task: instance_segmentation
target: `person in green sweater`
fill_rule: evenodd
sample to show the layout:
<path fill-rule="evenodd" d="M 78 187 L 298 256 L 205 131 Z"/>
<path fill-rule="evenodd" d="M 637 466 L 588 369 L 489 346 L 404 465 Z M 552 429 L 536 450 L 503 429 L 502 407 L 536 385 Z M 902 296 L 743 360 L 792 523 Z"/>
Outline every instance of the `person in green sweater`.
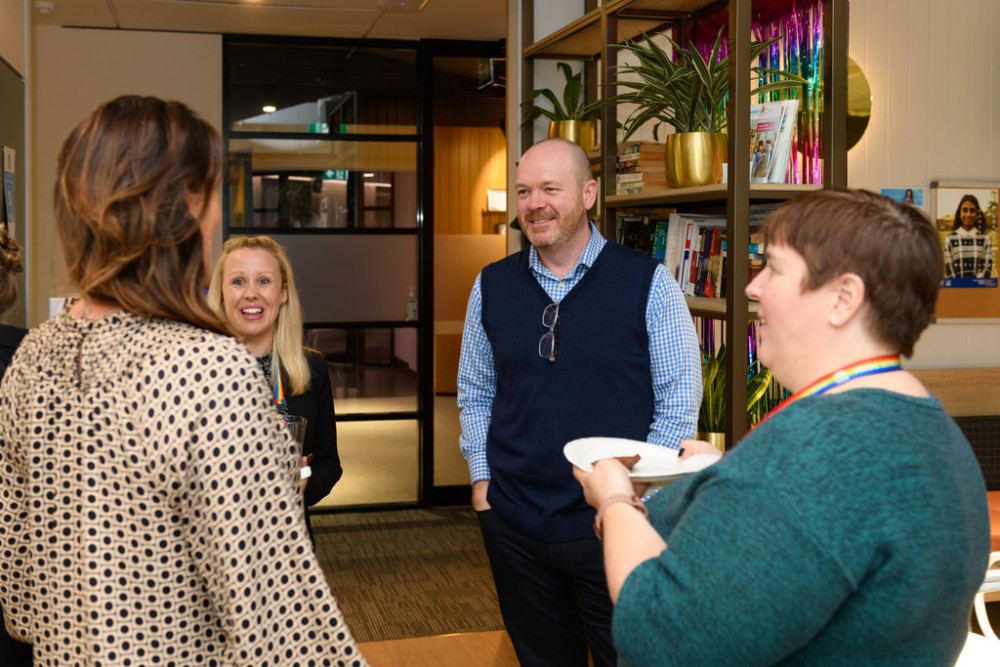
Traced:
<path fill-rule="evenodd" d="M 971 601 L 984 576 L 989 549 L 989 527 L 984 480 L 968 442 L 937 399 L 900 366 L 933 316 L 942 262 L 936 231 L 920 211 L 866 191 L 826 190 L 805 194 L 783 205 L 765 221 L 767 265 L 746 290 L 760 305 L 759 358 L 793 394 L 716 464 L 667 486 L 642 506 L 625 467 L 615 459 L 599 460 L 590 473 L 574 468 L 589 503 L 598 509 L 596 526 L 602 534 L 607 578 L 614 609 L 612 634 L 623 665 L 951 665 L 966 642 Z"/>

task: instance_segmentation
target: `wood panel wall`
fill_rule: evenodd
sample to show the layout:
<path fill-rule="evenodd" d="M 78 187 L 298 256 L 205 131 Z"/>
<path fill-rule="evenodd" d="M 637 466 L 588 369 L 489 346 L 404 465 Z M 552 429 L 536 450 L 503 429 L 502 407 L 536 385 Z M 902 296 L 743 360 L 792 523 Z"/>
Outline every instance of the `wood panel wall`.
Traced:
<path fill-rule="evenodd" d="M 436 234 L 483 234 L 483 214 L 487 206 L 487 189 L 502 189 L 506 187 L 506 139 L 499 127 L 435 127 L 434 160 L 435 214 L 434 227 Z"/>

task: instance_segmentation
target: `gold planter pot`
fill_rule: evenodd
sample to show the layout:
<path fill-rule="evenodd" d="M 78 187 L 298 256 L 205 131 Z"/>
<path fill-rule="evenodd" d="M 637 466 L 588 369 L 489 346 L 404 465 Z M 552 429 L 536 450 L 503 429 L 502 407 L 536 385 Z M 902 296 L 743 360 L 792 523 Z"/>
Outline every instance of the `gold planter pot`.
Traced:
<path fill-rule="evenodd" d="M 727 148 L 727 135 L 723 133 L 694 132 L 672 134 L 667 137 L 665 154 L 667 182 L 673 188 L 715 184 L 722 182 L 722 166 L 726 162 Z"/>
<path fill-rule="evenodd" d="M 725 432 L 698 432 L 696 435 L 696 439 L 706 441 L 708 442 L 724 453 L 726 448 Z"/>
<path fill-rule="evenodd" d="M 567 121 L 553 121 L 549 123 L 548 137 L 553 138 L 557 137 L 566 139 L 580 145 L 583 150 L 588 153 L 594 150 L 596 133 L 596 124 L 594 121 L 572 120 Z"/>

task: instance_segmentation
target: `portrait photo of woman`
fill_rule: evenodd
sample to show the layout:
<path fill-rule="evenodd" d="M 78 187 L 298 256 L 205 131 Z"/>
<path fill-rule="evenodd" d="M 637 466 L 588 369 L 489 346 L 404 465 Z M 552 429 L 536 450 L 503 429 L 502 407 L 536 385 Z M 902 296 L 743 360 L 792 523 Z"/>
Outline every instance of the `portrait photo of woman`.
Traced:
<path fill-rule="evenodd" d="M 943 188 L 938 191 L 937 204 L 937 226 L 942 239 L 944 266 L 944 287 L 996 287 L 996 260 L 995 256 L 997 225 L 996 216 L 997 190 Z"/>

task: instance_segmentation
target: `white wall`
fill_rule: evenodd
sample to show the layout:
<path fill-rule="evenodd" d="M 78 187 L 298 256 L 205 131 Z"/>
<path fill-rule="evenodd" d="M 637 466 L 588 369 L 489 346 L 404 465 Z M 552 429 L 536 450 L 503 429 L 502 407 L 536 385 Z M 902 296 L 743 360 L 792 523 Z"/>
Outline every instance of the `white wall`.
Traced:
<path fill-rule="evenodd" d="M 222 43 L 219 35 L 78 29 L 39 26 L 34 30 L 32 70 L 32 97 L 30 129 L 34 162 L 30 170 L 33 181 L 30 218 L 33 222 L 29 239 L 31 274 L 29 321 L 32 326 L 47 318 L 47 301 L 50 296 L 65 296 L 69 289 L 63 280 L 65 270 L 53 222 L 52 194 L 55 179 L 57 154 L 66 136 L 83 117 L 101 103 L 121 94 L 153 95 L 186 103 L 210 123 L 221 129 L 222 113 Z M 217 232 L 216 249 L 220 247 L 221 232 Z"/>
<path fill-rule="evenodd" d="M 26 0 L 0 0 L 0 57 L 12 67 L 22 77 L 26 75 L 25 27 L 26 16 L 25 11 Z"/>
<path fill-rule="evenodd" d="M 848 185 L 878 191 L 884 187 L 928 187 L 932 180 L 1000 181 L 1000 39 L 1000 2 L 993 0 L 850 0 L 850 54 L 866 74 L 872 88 L 873 110 L 869 128 L 860 143 L 848 153 Z M 924 333 L 908 366 L 914 368 L 981 367 L 1000 366 L 1000 325 L 994 321 L 941 320 Z"/>

